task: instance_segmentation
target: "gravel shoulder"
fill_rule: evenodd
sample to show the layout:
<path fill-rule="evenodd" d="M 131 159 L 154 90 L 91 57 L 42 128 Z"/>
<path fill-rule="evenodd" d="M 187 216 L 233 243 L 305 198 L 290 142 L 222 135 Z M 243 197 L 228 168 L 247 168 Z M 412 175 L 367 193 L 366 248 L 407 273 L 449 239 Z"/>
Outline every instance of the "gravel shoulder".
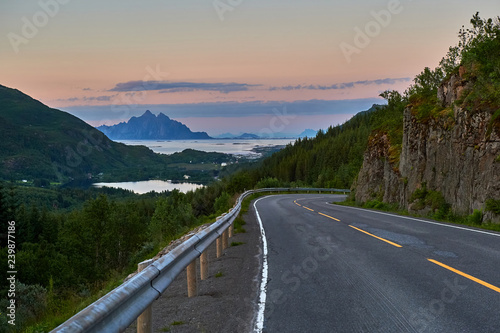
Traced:
<path fill-rule="evenodd" d="M 246 233 L 238 233 L 229 239 L 229 243 L 244 243 L 240 245 L 228 247 L 221 258 L 216 258 L 215 243 L 208 248 L 209 263 L 209 278 L 201 282 L 199 275 L 199 258 L 197 262 L 198 288 L 198 297 L 187 298 L 187 290 L 186 271 L 181 272 L 161 297 L 153 303 L 153 332 L 252 332 L 257 306 L 262 255 L 261 251 L 260 230 L 256 221 L 255 213 L 251 208 L 244 216 Z M 125 332 L 129 333 L 136 332 L 136 323 L 134 322 Z"/>

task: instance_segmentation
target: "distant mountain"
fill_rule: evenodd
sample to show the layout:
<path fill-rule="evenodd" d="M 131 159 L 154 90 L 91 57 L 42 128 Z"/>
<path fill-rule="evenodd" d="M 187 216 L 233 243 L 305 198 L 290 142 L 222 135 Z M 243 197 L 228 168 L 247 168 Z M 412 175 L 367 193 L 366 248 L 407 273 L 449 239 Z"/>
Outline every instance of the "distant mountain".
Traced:
<path fill-rule="evenodd" d="M 312 138 L 316 137 L 317 131 L 311 129 L 307 129 L 297 136 L 302 138 L 305 137 Z"/>
<path fill-rule="evenodd" d="M 250 133 L 244 133 L 235 138 L 238 139 L 260 139 L 260 137 L 258 135 Z"/>
<path fill-rule="evenodd" d="M 231 139 L 237 137 L 237 135 L 230 133 L 222 133 L 224 134 L 220 134 L 216 136 L 215 137 L 215 138 L 222 139 Z"/>
<path fill-rule="evenodd" d="M 212 139 L 206 132 L 193 132 L 185 125 L 180 122 L 171 119 L 162 113 L 156 116 L 148 110 L 141 117 L 132 117 L 128 122 L 124 122 L 111 126 L 104 125 L 96 128 L 113 140 L 179 140 L 202 139 Z"/>
<path fill-rule="evenodd" d="M 0 178 L 17 180 L 24 179 L 42 179 L 65 182 L 71 179 L 82 179 L 91 177 L 101 173 L 110 174 L 118 174 L 129 173 L 132 178 L 140 174 L 144 175 L 153 170 L 164 170 L 165 158 L 143 146 L 129 146 L 111 141 L 99 131 L 76 117 L 65 112 L 51 108 L 17 90 L 0 85 Z"/>

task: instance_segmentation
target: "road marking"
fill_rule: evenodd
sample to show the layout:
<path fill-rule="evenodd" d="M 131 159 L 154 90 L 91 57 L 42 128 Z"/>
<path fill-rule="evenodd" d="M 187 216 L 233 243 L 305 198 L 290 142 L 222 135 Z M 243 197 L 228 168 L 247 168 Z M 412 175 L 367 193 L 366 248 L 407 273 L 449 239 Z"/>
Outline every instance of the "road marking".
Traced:
<path fill-rule="evenodd" d="M 490 284 L 477 278 L 446 265 L 435 260 L 431 259 L 426 259 L 429 261 L 433 263 L 449 270 L 453 272 L 469 279 L 484 286 L 497 292 L 500 293 L 500 288 Z"/>
<path fill-rule="evenodd" d="M 309 208 L 305 206 L 301 206 L 304 208 L 314 212 L 314 210 Z"/>
<path fill-rule="evenodd" d="M 263 331 L 264 318 L 264 313 L 265 309 L 267 288 L 268 274 L 268 264 L 267 259 L 268 253 L 266 236 L 262 221 L 256 207 L 256 203 L 265 197 L 256 200 L 253 205 L 254 207 L 261 232 L 262 246 L 263 255 L 262 270 L 262 275 L 260 287 L 260 294 L 258 306 L 258 311 L 255 326 L 253 331 L 259 333 Z"/>
<path fill-rule="evenodd" d="M 404 219 L 412 220 L 425 223 L 432 224 L 440 226 L 453 228 L 468 231 L 485 234 L 493 236 L 500 237 L 500 233 L 496 233 L 479 230 L 462 227 L 448 224 L 441 222 L 442 223 L 436 222 L 428 221 L 410 217 L 393 214 L 386 213 L 373 210 L 366 209 L 355 207 L 346 206 L 340 205 L 335 205 L 337 207 L 343 207 L 353 209 L 360 210 L 368 212 L 380 214 Z M 329 203 L 329 205 L 333 205 L 334 204 Z"/>
<path fill-rule="evenodd" d="M 340 222 L 340 220 L 330 216 L 322 213 L 321 212 L 317 212 L 321 215 L 327 217 L 336 221 Z"/>
<path fill-rule="evenodd" d="M 301 207 L 303 206 L 299 204 L 295 202 L 294 201 L 295 204 Z"/>
<path fill-rule="evenodd" d="M 372 234 L 351 225 L 349 225 L 350 227 L 362 232 L 373 237 L 383 241 L 392 245 L 396 247 L 400 247 L 401 248 L 402 246 L 398 244 L 385 239 Z"/>

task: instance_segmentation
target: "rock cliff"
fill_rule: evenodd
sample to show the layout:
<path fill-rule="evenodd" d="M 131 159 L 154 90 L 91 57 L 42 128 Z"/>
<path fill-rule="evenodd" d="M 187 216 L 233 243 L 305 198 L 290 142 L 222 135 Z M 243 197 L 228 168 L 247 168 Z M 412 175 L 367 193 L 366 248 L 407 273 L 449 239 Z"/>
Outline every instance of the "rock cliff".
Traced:
<path fill-rule="evenodd" d="M 470 87 L 465 70 L 461 67 L 459 73 L 442 83 L 438 90 L 438 98 L 444 109 L 438 116 L 423 120 L 416 115 L 413 106 L 409 105 L 404 112 L 402 148 L 399 163 L 390 160 L 390 151 L 392 144 L 384 133 L 375 132 L 371 135 L 363 164 L 354 187 L 356 200 L 362 202 L 375 199 L 390 203 L 397 203 L 408 210 L 423 210 L 423 207 L 416 207 L 412 197 L 416 190 L 424 188 L 440 195 L 450 205 L 453 212 L 464 215 L 472 213 L 474 209 L 484 209 L 486 200 L 491 199 L 500 199 L 500 118 L 496 109 L 486 106 L 465 107 L 462 101 L 464 92 L 468 92 Z M 500 217 L 485 211 L 485 219 L 499 222 Z"/>

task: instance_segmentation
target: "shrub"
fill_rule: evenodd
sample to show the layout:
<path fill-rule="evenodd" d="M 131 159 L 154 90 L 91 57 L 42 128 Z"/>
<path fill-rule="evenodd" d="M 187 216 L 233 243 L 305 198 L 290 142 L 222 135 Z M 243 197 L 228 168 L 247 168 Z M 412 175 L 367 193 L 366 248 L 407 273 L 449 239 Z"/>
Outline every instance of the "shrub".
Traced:
<path fill-rule="evenodd" d="M 485 210 L 488 211 L 490 211 L 497 215 L 500 215 L 500 200 L 489 199 L 487 200 L 486 201 L 486 206 Z"/>
<path fill-rule="evenodd" d="M 231 196 L 226 192 L 224 192 L 215 200 L 214 207 L 216 214 L 221 214 L 227 211 L 231 208 Z"/>
<path fill-rule="evenodd" d="M 480 210 L 475 209 L 473 213 L 467 217 L 467 221 L 470 223 L 479 225 L 482 223 L 483 217 L 483 212 Z"/>
<path fill-rule="evenodd" d="M 271 177 L 267 177 L 263 179 L 262 179 L 257 183 L 255 187 L 258 188 L 275 188 L 280 187 L 283 185 L 281 181 L 280 182 L 277 178 Z"/>

